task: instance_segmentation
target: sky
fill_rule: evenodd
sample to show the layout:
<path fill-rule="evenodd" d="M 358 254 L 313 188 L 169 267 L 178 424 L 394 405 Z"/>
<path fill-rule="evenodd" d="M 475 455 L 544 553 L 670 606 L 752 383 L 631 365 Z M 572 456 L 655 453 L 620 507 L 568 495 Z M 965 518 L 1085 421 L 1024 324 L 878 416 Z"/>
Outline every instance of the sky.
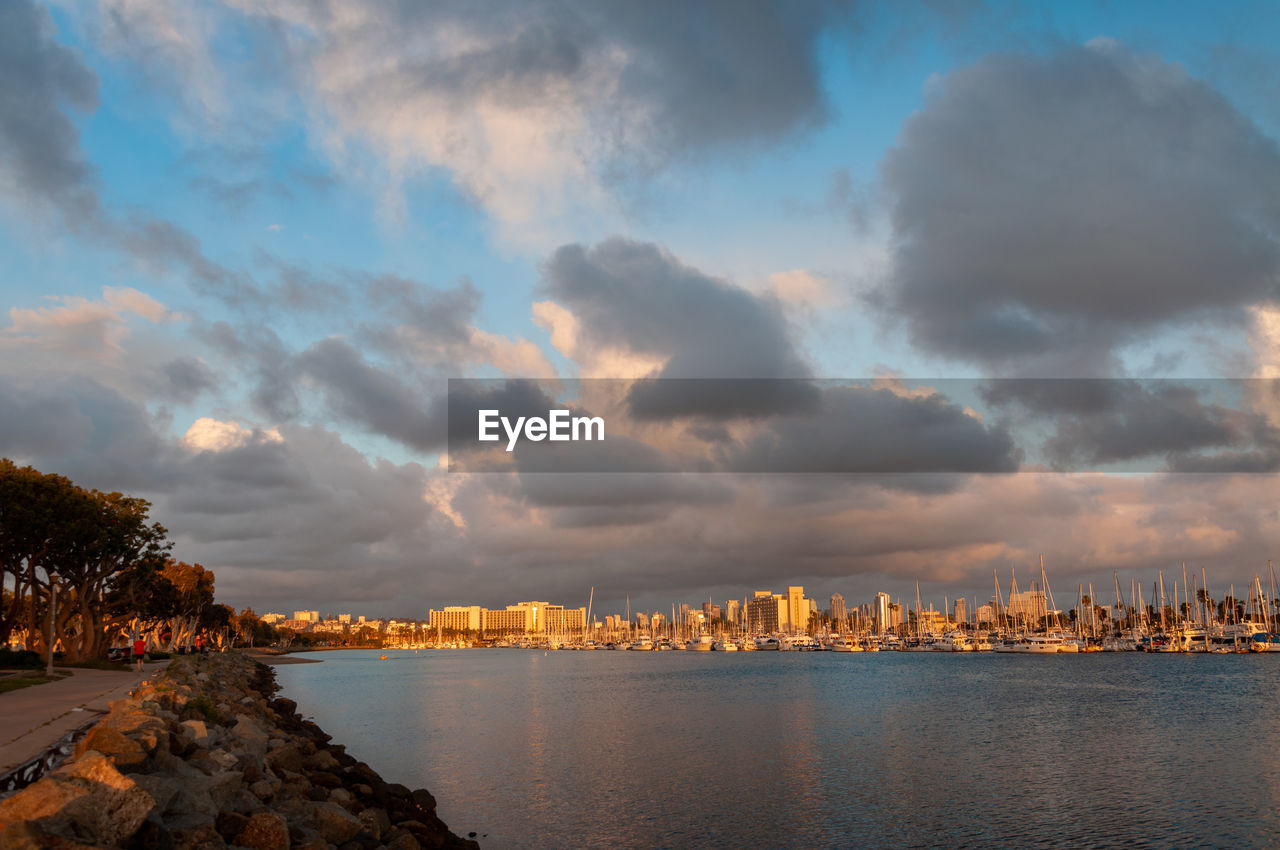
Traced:
<path fill-rule="evenodd" d="M 1052 587 L 1069 602 L 1090 582 L 1105 602 L 1112 586 L 1204 569 L 1216 597 L 1266 571 L 1279 539 L 1280 403 L 1267 380 L 1280 375 L 1280 14 L 1268 3 L 851 3 L 331 2 L 11 0 L 0 16 L 0 454 L 92 487 L 148 497 L 181 558 L 214 569 L 221 601 L 262 611 L 300 608 L 412 617 L 447 604 L 499 605 L 529 599 L 634 611 L 800 584 L 823 603 L 835 591 L 856 604 L 883 590 L 906 599 L 987 598 L 1017 570 L 1023 587 L 1044 560 Z M 449 378 L 529 401 L 522 379 L 583 380 L 575 405 L 610 414 L 606 453 L 553 468 L 529 454 L 499 472 L 473 472 L 448 453 Z M 772 395 L 630 393 L 639 378 L 780 379 Z M 669 472 L 620 472 L 639 458 Z"/>

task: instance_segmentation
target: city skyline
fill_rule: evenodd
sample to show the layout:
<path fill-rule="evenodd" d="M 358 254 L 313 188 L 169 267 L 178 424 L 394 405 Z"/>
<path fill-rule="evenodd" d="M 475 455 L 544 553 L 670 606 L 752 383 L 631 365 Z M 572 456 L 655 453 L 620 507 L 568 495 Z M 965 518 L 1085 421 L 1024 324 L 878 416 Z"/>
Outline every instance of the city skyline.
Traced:
<path fill-rule="evenodd" d="M 740 599 L 739 588 L 803 586 L 817 599 L 914 598 L 915 582 L 939 611 L 949 591 L 981 604 L 995 574 L 1033 573 L 1043 553 L 1053 587 L 1110 586 L 1112 571 L 1148 582 L 1162 569 L 1205 567 L 1217 595 L 1263 571 L 1280 538 L 1274 495 L 1280 459 L 1280 116 L 1273 106 L 1280 22 L 1268 4 L 1053 2 L 1035 4 L 770 3 L 604 9 L 597 4 L 124 3 L 17 0 L 0 6 L 0 210 L 0 458 L 149 500 L 182 558 L 217 573 L 219 601 L 285 612 L 331 606 L 385 618 L 454 598 L 495 606 L 513 599 L 601 600 L 662 611 L 675 599 Z M 514 418 L 570 408 L 601 419 L 603 440 L 557 444 L 558 454 L 523 436 L 501 472 L 476 473 L 475 456 L 448 452 L 455 394 Z M 772 381 L 717 393 L 678 384 L 687 378 Z"/>

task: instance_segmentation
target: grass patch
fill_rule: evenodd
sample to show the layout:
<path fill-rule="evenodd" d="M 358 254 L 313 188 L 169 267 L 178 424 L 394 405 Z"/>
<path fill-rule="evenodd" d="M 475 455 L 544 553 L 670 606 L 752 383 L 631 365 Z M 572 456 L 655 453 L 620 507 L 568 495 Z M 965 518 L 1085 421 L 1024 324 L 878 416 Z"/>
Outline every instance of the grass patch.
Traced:
<path fill-rule="evenodd" d="M 52 677 L 47 677 L 43 675 L 32 675 L 25 674 L 0 679 L 0 693 L 4 693 L 59 680 L 66 677 L 56 675 Z"/>

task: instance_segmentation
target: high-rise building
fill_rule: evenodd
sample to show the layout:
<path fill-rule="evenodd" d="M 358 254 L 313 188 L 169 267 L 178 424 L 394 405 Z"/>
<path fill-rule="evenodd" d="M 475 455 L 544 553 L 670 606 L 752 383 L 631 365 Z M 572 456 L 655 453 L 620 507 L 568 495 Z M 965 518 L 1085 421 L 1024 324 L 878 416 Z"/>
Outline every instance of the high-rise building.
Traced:
<path fill-rule="evenodd" d="M 890 616 L 890 607 L 891 603 L 889 594 L 880 591 L 875 598 L 873 616 L 876 632 L 882 635 L 897 626 L 897 622 L 891 621 Z"/>
<path fill-rule="evenodd" d="M 967 601 L 963 598 L 959 598 L 954 601 L 953 608 L 953 620 L 957 623 L 963 623 L 967 621 Z"/>
<path fill-rule="evenodd" d="M 724 608 L 725 614 L 725 620 L 730 624 L 735 626 L 740 624 L 740 613 L 741 609 L 739 600 L 734 599 L 726 601 Z"/>
<path fill-rule="evenodd" d="M 845 600 L 841 594 L 837 593 L 831 595 L 830 600 L 830 614 L 833 624 L 842 625 L 845 621 L 847 617 L 847 612 Z"/>
<path fill-rule="evenodd" d="M 809 616 L 809 608 L 808 601 L 804 598 L 803 586 L 788 586 L 787 595 L 789 630 L 793 632 L 804 630 L 808 626 Z"/>
<path fill-rule="evenodd" d="M 757 591 L 747 605 L 747 629 L 753 633 L 771 633 L 790 630 L 788 599 L 780 594 Z"/>
<path fill-rule="evenodd" d="M 995 603 L 990 602 L 978 607 L 975 613 L 975 619 L 978 624 L 989 623 L 995 624 L 997 620 L 997 612 Z"/>
<path fill-rule="evenodd" d="M 293 612 L 293 620 L 315 623 L 319 621 L 319 613 L 315 611 L 298 610 Z"/>

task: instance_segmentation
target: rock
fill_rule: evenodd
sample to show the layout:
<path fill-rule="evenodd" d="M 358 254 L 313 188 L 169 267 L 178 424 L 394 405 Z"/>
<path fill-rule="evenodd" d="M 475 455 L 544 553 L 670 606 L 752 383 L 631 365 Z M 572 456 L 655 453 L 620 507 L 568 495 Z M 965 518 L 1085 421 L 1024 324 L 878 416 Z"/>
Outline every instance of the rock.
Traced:
<path fill-rule="evenodd" d="M 249 790 L 260 800 L 266 801 L 271 799 L 275 793 L 277 786 L 265 780 L 255 782 L 251 784 Z"/>
<path fill-rule="evenodd" d="M 293 716 L 296 712 L 297 708 L 296 702 L 282 696 L 271 701 L 270 708 L 279 715 L 286 718 Z"/>
<path fill-rule="evenodd" d="M 201 720 L 186 720 L 181 723 L 180 727 L 183 735 L 191 741 L 202 746 L 207 746 L 210 742 L 210 737 L 206 723 Z"/>
<path fill-rule="evenodd" d="M 297 841 L 293 844 L 293 850 L 328 850 L 332 846 L 325 839 L 318 834 L 310 834 L 301 840 Z"/>
<path fill-rule="evenodd" d="M 158 820 L 153 812 L 134 834 L 129 843 L 134 850 L 173 850 L 174 844 L 171 830 Z"/>
<path fill-rule="evenodd" d="M 312 784 L 328 789 L 332 789 L 342 787 L 343 783 L 341 779 L 332 773 L 324 771 L 317 771 L 309 774 L 308 778 Z"/>
<path fill-rule="evenodd" d="M 0 830 L 0 848 L 7 850 L 45 850 L 45 848 L 56 847 L 62 850 L 93 850 L 94 846 L 82 842 L 75 838 L 69 822 L 52 819 L 46 819 L 39 821 L 27 821 L 14 823 Z"/>
<path fill-rule="evenodd" d="M 433 795 L 425 789 L 418 789 L 412 792 L 410 796 L 415 806 L 421 811 L 434 814 L 438 805 Z"/>
<path fill-rule="evenodd" d="M 403 830 L 399 830 L 397 835 L 392 839 L 386 842 L 387 850 L 421 850 L 421 845 L 411 833 Z"/>
<path fill-rule="evenodd" d="M 259 759 L 266 754 L 269 738 L 264 728 L 256 722 L 246 717 L 241 717 L 231 729 L 231 735 L 244 749 L 248 753 Z"/>
<path fill-rule="evenodd" d="M 100 723 L 91 730 L 76 749 L 81 754 L 90 750 L 96 751 L 109 758 L 113 765 L 123 771 L 136 771 L 144 765 L 148 755 L 141 744 L 104 723 Z"/>
<path fill-rule="evenodd" d="M 216 749 L 209 753 L 208 758 L 222 770 L 233 770 L 238 765 L 239 761 L 237 757 L 231 753 L 223 749 Z"/>
<path fill-rule="evenodd" d="M 179 791 L 181 787 L 173 777 L 157 773 L 151 774 L 130 774 L 128 778 L 133 781 L 153 798 L 157 811 L 164 811 Z"/>
<path fill-rule="evenodd" d="M 333 772 L 341 767 L 338 761 L 328 749 L 319 749 L 315 754 L 307 759 L 308 765 L 311 769 Z"/>
<path fill-rule="evenodd" d="M 193 825 L 177 827 L 171 830 L 171 835 L 175 847 L 185 850 L 219 850 L 226 847 L 226 842 L 211 823 L 201 823 Z"/>
<path fill-rule="evenodd" d="M 289 850 L 290 839 L 288 826 L 284 818 L 273 812 L 261 812 L 250 817 L 241 832 L 235 836 L 234 841 L 236 845 L 254 850 Z"/>
<path fill-rule="evenodd" d="M 304 757 L 297 744 L 289 743 L 267 754 L 265 760 L 268 766 L 274 771 L 287 770 L 297 773 L 304 769 Z"/>
<path fill-rule="evenodd" d="M 234 840 L 248 825 L 249 817 L 243 814 L 232 811 L 223 811 L 218 814 L 215 820 L 215 829 L 225 840 Z"/>
<path fill-rule="evenodd" d="M 362 830 L 362 824 L 356 817 L 336 803 L 327 802 L 318 804 L 315 808 L 315 817 L 320 834 L 327 841 L 334 844 L 341 844 L 349 839 Z"/>
<path fill-rule="evenodd" d="M 364 829 L 375 837 L 380 839 L 390 831 L 391 825 L 388 814 L 384 809 L 376 808 L 368 808 L 358 813 L 357 817 Z"/>
<path fill-rule="evenodd" d="M 267 809 L 260 799 L 249 791 L 242 788 L 235 791 L 228 802 L 226 808 L 231 811 L 248 816 Z"/>
<path fill-rule="evenodd" d="M 103 844 L 115 844 L 133 834 L 155 807 L 155 800 L 133 781 L 119 772 L 107 757 L 96 751 L 88 751 L 82 757 L 62 766 L 26 789 L 0 802 L 0 830 L 12 824 L 55 816 L 70 821 Z"/>

